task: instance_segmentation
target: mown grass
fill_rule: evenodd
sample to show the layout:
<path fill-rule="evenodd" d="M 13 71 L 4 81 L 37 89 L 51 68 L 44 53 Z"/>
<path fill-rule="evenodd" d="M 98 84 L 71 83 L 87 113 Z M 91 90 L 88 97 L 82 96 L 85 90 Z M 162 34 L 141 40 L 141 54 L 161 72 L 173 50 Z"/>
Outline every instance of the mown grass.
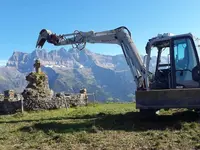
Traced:
<path fill-rule="evenodd" d="M 31 112 L 19 113 L 11 115 L 0 116 L 0 149 L 4 150 L 15 149 L 72 149 L 76 150 L 83 149 L 128 149 L 186 149 L 200 149 L 200 119 L 198 115 L 193 112 L 182 110 L 161 111 L 159 116 L 148 118 L 141 116 L 135 108 L 135 103 L 111 103 L 109 104 L 90 104 L 89 106 L 77 108 L 63 109 L 48 111 Z"/>

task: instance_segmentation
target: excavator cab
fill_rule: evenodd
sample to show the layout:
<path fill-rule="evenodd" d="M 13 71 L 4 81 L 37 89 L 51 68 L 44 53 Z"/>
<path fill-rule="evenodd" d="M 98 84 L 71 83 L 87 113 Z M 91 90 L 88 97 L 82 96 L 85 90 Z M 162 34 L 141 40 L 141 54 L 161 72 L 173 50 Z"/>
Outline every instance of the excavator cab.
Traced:
<path fill-rule="evenodd" d="M 149 40 L 146 46 L 147 57 L 148 57 L 150 61 L 151 56 L 151 52 L 152 48 L 157 48 L 157 60 L 154 77 L 151 81 L 149 85 L 149 90 L 143 91 L 136 91 L 136 107 L 142 111 L 150 111 L 154 112 L 159 109 L 180 108 L 186 108 L 191 109 L 200 110 L 200 66 L 198 52 L 199 54 L 199 46 L 196 42 L 197 38 L 195 38 L 192 34 L 188 33 L 188 34 L 177 35 L 163 34 Z M 150 64 L 147 60 L 146 65 Z M 165 58 L 165 61 L 160 61 Z"/>
<path fill-rule="evenodd" d="M 198 71 L 200 72 L 199 65 L 200 67 L 199 60 L 198 51 L 193 35 L 191 34 L 177 35 L 179 36 L 169 35 L 170 34 L 163 36 L 159 36 L 156 38 L 151 39 L 148 43 L 151 48 L 156 48 L 157 50 L 157 61 L 156 65 L 154 78 L 152 83 L 150 83 L 150 89 L 165 89 L 186 88 L 199 88 L 200 86 L 200 75 Z M 147 52 L 148 53 L 150 58 L 150 50 L 148 50 Z"/>

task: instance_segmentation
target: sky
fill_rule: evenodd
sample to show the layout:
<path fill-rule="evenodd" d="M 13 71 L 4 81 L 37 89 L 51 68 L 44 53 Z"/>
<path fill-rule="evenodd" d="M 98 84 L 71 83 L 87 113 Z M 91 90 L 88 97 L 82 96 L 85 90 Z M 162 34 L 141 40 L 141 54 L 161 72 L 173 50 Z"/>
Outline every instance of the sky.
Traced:
<path fill-rule="evenodd" d="M 131 32 L 132 38 L 141 54 L 145 54 L 145 46 L 148 39 L 155 36 L 160 33 L 164 33 L 168 32 L 176 34 L 186 33 L 191 32 L 200 38 L 200 0 L 168 0 L 164 1 L 158 0 L 82 0 L 37 0 L 33 1 L 21 0 L 1 0 L 0 7 L 0 48 L 1 52 L 0 59 L 0 63 L 4 62 L 11 56 L 14 51 L 28 52 L 32 52 L 35 48 L 36 43 L 40 30 L 44 28 L 52 31 L 58 34 L 63 34 L 72 33 L 76 30 L 83 31 L 88 31 L 92 30 L 97 32 L 101 31 L 114 29 L 120 26 L 126 26 Z M 118 45 L 100 44 L 87 44 L 86 48 L 96 53 L 112 55 L 122 54 L 122 50 Z M 43 47 L 49 51 L 61 48 L 47 43 Z M 63 46 L 67 49 L 71 48 L 71 45 L 67 46 Z"/>

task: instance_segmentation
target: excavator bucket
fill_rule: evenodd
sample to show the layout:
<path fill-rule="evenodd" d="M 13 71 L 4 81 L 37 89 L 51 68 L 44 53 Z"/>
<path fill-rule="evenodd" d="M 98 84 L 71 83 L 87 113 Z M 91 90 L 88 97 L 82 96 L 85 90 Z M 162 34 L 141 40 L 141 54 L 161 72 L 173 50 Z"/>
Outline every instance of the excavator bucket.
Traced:
<path fill-rule="evenodd" d="M 45 36 L 44 37 L 44 33 L 46 35 L 47 33 L 48 32 L 44 29 L 42 29 L 39 34 L 38 39 L 36 43 L 36 48 L 42 48 L 45 43 L 47 39 L 47 36 Z"/>
<path fill-rule="evenodd" d="M 39 36 L 36 44 L 36 48 L 42 48 L 46 41 L 49 43 L 51 43 L 55 45 L 59 42 L 60 39 L 62 39 L 62 36 L 57 36 L 57 35 L 52 33 L 50 30 L 42 29 L 39 34 Z"/>
<path fill-rule="evenodd" d="M 36 43 L 36 48 L 42 48 L 46 41 L 46 39 L 42 38 L 40 39 L 39 37 L 37 44 Z"/>

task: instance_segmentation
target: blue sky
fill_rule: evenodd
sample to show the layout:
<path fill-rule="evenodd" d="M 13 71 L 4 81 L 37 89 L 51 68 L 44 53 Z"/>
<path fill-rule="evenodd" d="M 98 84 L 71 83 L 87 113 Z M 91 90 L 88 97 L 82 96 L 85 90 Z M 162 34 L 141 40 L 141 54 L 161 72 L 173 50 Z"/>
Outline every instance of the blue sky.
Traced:
<path fill-rule="evenodd" d="M 177 34 L 191 32 L 200 37 L 200 0 L 168 0 L 164 1 L 158 0 L 112 0 L 68 0 L 40 0 L 31 1 L 25 0 L 2 0 L 0 4 L 0 47 L 1 51 L 0 60 L 6 60 L 11 56 L 14 51 L 30 52 L 34 50 L 39 31 L 44 28 L 49 29 L 59 34 L 67 33 L 71 33 L 75 30 L 86 31 L 92 30 L 96 31 L 100 31 L 112 29 L 122 26 L 128 27 L 132 34 L 133 39 L 141 53 L 143 54 L 145 45 L 148 39 L 158 34 L 158 33 L 171 32 Z M 87 44 L 86 48 L 98 53 L 115 55 L 115 54 L 122 54 L 121 48 L 115 45 L 101 44 Z M 43 47 L 49 50 L 57 49 L 60 48 L 47 44 Z M 65 46 L 68 50 L 71 46 Z"/>

